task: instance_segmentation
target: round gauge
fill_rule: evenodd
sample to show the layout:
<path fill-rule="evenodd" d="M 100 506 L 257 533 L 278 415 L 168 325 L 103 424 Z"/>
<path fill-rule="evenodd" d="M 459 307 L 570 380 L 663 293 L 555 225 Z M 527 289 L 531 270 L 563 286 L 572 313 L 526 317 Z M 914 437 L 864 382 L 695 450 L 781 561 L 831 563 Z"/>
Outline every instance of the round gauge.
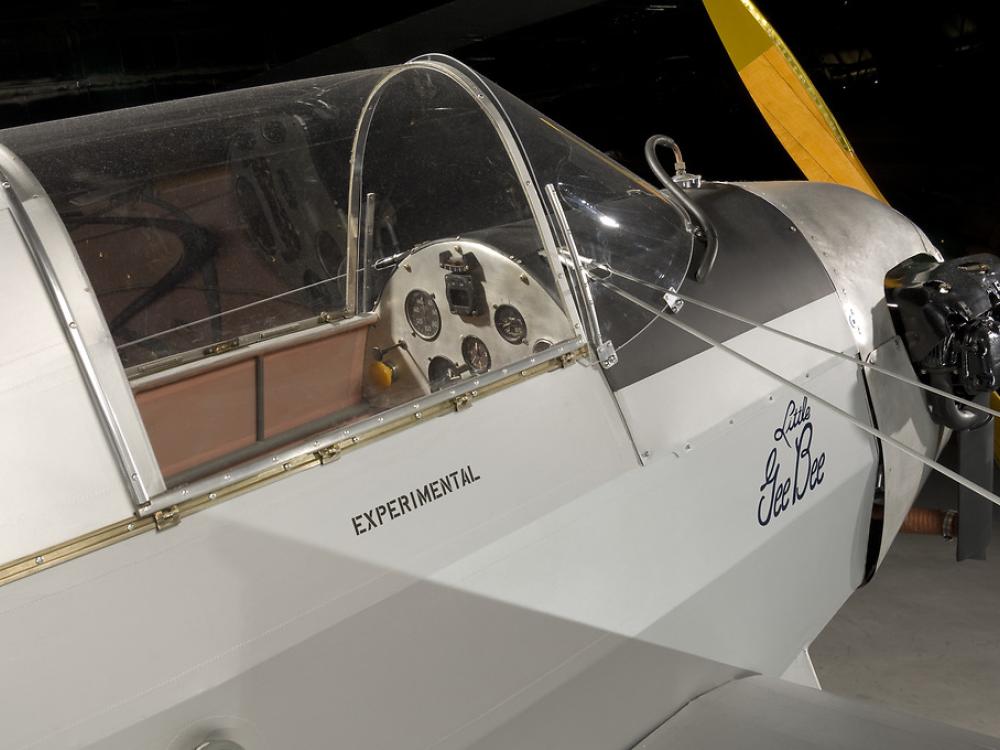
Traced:
<path fill-rule="evenodd" d="M 455 377 L 455 373 L 458 368 L 455 363 L 443 356 L 435 356 L 430 361 L 428 365 L 428 379 L 431 385 L 432 389 L 436 390 Z"/>
<path fill-rule="evenodd" d="M 518 309 L 511 305 L 504 304 L 497 307 L 494 317 L 495 326 L 503 339 L 512 344 L 520 344 L 524 342 L 527 336 L 527 327 L 524 318 Z"/>
<path fill-rule="evenodd" d="M 491 366 L 491 355 L 485 343 L 475 336 L 468 336 L 463 339 L 461 347 L 464 360 L 469 367 L 471 371 L 477 374 L 482 374 L 488 371 Z"/>
<path fill-rule="evenodd" d="M 428 292 L 418 289 L 414 289 L 407 294 L 404 304 L 404 308 L 407 321 L 415 333 L 422 338 L 429 341 L 435 339 L 441 331 L 441 319 L 439 311 L 433 296 Z"/>
<path fill-rule="evenodd" d="M 532 348 L 532 353 L 539 353 L 548 349 L 552 346 L 552 342 L 548 340 L 544 339 L 538 339 Z"/>

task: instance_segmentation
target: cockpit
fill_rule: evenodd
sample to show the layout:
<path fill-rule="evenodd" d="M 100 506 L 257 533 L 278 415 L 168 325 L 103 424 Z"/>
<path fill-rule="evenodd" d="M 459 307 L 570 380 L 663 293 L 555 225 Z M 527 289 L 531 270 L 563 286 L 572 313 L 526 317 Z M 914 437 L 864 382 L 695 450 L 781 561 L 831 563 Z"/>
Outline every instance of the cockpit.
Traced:
<path fill-rule="evenodd" d="M 298 445 L 320 445 L 319 435 L 358 436 L 441 399 L 460 397 L 496 379 L 584 348 L 607 366 L 654 317 L 590 284 L 585 270 L 611 263 L 663 288 L 679 287 L 692 257 L 692 227 L 681 207 L 509 94 L 453 60 L 432 56 L 403 65 L 239 91 L 0 132 L 0 143 L 20 159 L 37 182 L 33 198 L 53 213 L 45 250 L 75 259 L 57 266 L 71 304 L 96 303 L 101 322 L 84 332 L 83 343 L 98 363 L 98 388 L 121 378 L 134 404 L 118 404 L 118 415 L 136 411 L 160 473 L 149 485 L 166 491 L 213 477 L 229 477 Z"/>

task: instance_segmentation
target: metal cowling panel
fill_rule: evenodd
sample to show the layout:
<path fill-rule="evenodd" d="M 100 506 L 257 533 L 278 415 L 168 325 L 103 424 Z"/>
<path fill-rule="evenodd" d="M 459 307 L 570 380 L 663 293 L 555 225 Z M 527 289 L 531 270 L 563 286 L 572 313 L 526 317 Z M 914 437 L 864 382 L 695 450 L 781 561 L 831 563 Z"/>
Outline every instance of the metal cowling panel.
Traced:
<path fill-rule="evenodd" d="M 687 282 L 682 289 L 688 295 L 759 322 L 768 322 L 828 295 L 834 290 L 829 275 L 807 241 L 787 217 L 767 202 L 742 187 L 724 184 L 709 184 L 688 193 L 714 224 L 719 236 L 719 254 L 713 271 L 703 283 Z M 708 349 L 708 345 L 672 326 L 659 322 L 650 326 L 620 352 L 620 363 L 606 372 L 611 387 L 617 391 Z M 721 341 L 727 341 L 749 330 L 748 326 L 691 305 L 679 313 L 686 323 Z"/>
<path fill-rule="evenodd" d="M 828 270 L 863 359 L 911 379 L 917 378 L 893 325 L 884 294 L 884 275 L 902 260 L 924 252 L 941 258 L 921 230 L 903 215 L 868 196 L 844 186 L 812 182 L 751 183 L 743 187 L 764 198 L 794 220 Z M 943 430 L 932 421 L 921 392 L 872 371 L 865 374 L 871 393 L 875 425 L 903 443 L 929 457 L 936 456 L 943 444 Z M 885 506 L 878 560 L 880 564 L 929 471 L 922 464 L 897 450 L 884 450 Z"/>
<path fill-rule="evenodd" d="M 744 183 L 740 186 L 767 201 L 794 222 L 825 266 L 845 307 L 845 314 L 858 342 L 860 353 L 864 357 L 896 335 L 886 305 L 883 286 L 885 272 L 901 261 L 922 252 L 941 257 L 923 234 L 909 219 L 878 201 L 853 189 L 833 183 L 799 182 Z"/>

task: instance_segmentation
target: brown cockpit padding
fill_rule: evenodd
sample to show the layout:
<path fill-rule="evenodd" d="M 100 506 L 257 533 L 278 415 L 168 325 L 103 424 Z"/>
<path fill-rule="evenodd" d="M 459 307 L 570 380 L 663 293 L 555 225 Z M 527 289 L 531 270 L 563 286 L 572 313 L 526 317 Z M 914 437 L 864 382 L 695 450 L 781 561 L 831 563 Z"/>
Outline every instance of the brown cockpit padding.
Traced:
<path fill-rule="evenodd" d="M 265 440 L 348 410 L 362 402 L 362 382 L 368 325 L 359 327 L 227 365 L 137 393 L 135 398 L 163 475 L 167 479 Z M 258 403 L 262 411 L 258 421 Z"/>
<path fill-rule="evenodd" d="M 326 338 L 263 355 L 261 368 L 263 401 L 263 438 L 269 438 L 299 426 L 358 404 L 362 397 L 362 379 L 367 326 Z"/>
<path fill-rule="evenodd" d="M 161 470 L 165 478 L 254 443 L 256 439 L 256 365 L 253 359 L 240 362 L 137 394 L 136 401 Z"/>

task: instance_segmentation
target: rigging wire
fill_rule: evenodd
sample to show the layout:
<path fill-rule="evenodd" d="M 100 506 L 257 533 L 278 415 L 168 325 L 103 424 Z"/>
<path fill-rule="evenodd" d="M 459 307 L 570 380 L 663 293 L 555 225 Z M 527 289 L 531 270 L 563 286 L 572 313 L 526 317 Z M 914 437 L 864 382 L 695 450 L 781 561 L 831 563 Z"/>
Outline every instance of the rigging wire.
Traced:
<path fill-rule="evenodd" d="M 975 411 L 995 417 L 1000 418 L 1000 411 L 964 398 L 949 392 L 873 363 L 863 361 L 855 357 L 768 325 L 722 309 L 710 304 L 688 296 L 676 291 L 666 289 L 601 263 L 601 266 L 612 274 L 639 284 L 659 293 L 668 294 L 681 300 L 719 315 L 774 334 L 852 363 L 858 367 L 872 371 L 925 391 L 942 396 Z"/>
<path fill-rule="evenodd" d="M 344 278 L 349 274 L 345 273 L 315 282 L 240 306 L 212 315 L 151 334 L 122 344 L 117 347 L 119 351 L 137 344 L 207 322 L 226 315 L 244 310 L 324 284 Z"/>
<path fill-rule="evenodd" d="M 967 479 L 957 472 L 932 459 L 928 458 L 919 452 L 880 430 L 867 424 L 845 410 L 735 350 L 672 316 L 660 312 L 654 307 L 607 281 L 597 281 L 604 287 L 625 300 L 651 313 L 715 348 L 719 349 L 754 369 L 807 396 L 861 430 L 904 453 L 917 461 L 951 479 L 960 485 L 995 504 L 1000 506 L 1000 496 Z"/>

